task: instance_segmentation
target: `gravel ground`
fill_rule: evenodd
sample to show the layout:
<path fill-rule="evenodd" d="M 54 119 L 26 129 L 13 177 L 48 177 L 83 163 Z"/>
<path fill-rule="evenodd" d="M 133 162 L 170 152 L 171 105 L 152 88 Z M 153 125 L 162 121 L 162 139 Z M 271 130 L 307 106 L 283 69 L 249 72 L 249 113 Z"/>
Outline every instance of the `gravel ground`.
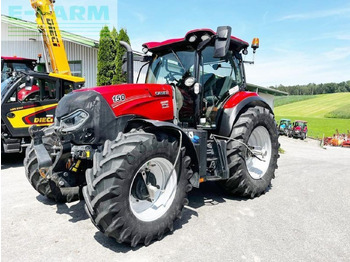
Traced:
<path fill-rule="evenodd" d="M 23 155 L 12 155 L 3 157 L 1 168 L 1 258 L 5 261 L 154 261 L 312 261 L 350 261 L 350 148 L 320 148 L 317 141 L 308 139 L 304 141 L 282 137 L 280 141 L 285 153 L 281 155 L 272 188 L 265 195 L 253 200 L 228 196 L 214 183 L 203 184 L 200 189 L 194 190 L 189 195 L 190 204 L 185 207 L 182 219 L 176 222 L 174 232 L 165 236 L 163 240 L 154 242 L 148 247 L 141 246 L 131 248 L 106 237 L 93 226 L 83 209 L 84 201 L 67 204 L 56 204 L 39 195 L 30 185 L 24 174 Z"/>

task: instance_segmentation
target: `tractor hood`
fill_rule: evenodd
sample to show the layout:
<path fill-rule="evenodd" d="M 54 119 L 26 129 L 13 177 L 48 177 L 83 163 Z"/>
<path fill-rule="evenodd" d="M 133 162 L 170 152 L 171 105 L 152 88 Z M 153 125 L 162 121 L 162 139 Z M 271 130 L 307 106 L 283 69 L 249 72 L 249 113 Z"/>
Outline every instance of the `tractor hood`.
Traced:
<path fill-rule="evenodd" d="M 108 132 L 117 128 L 116 118 L 110 107 L 104 99 L 99 93 L 92 91 L 87 91 L 85 92 L 73 92 L 64 96 L 60 101 L 56 109 L 56 118 L 55 122 L 62 130 L 70 133 L 73 135 L 72 140 L 75 144 L 98 144 L 107 139 L 114 139 L 116 134 Z"/>
<path fill-rule="evenodd" d="M 172 88 L 170 85 L 148 84 L 123 84 L 118 85 L 80 89 L 64 96 L 60 101 L 56 110 L 56 125 L 60 125 L 61 129 L 74 135 L 73 142 L 77 144 L 97 144 L 108 139 L 114 139 L 121 130 L 119 130 L 126 120 L 135 117 L 164 121 L 171 120 L 174 118 L 172 95 Z"/>
<path fill-rule="evenodd" d="M 105 101 L 110 107 L 116 117 L 126 115 L 135 115 L 139 117 L 162 121 L 168 121 L 173 119 L 174 115 L 172 96 L 173 91 L 171 85 L 161 84 L 122 84 L 120 85 L 115 85 L 82 89 L 73 91 L 76 93 L 83 93 L 92 91 L 98 93 L 103 97 Z"/>

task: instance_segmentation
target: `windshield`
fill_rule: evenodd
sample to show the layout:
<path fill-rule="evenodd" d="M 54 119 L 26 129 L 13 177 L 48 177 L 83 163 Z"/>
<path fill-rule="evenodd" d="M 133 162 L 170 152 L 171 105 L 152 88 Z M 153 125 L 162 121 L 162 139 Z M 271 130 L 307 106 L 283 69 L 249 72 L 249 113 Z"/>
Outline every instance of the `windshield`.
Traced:
<path fill-rule="evenodd" d="M 9 78 L 10 77 L 12 72 L 15 71 L 19 71 L 23 72 L 28 71 L 34 69 L 34 66 L 27 61 L 23 62 L 4 62 L 2 66 L 1 79 L 2 82 Z"/>
<path fill-rule="evenodd" d="M 1 93 L 3 93 L 5 89 L 10 82 L 12 82 L 13 78 L 11 77 L 12 78 L 8 78 L 1 83 Z"/>
<path fill-rule="evenodd" d="M 170 50 L 166 52 L 154 54 L 153 59 L 150 65 L 146 79 L 146 83 L 165 84 L 171 84 L 175 87 L 176 109 L 177 107 L 180 122 L 194 123 L 195 119 L 196 94 L 194 92 L 194 87 L 185 85 L 185 80 L 192 76 L 196 78 L 195 81 L 199 83 L 201 89 L 199 95 L 201 99 L 199 103 L 204 103 L 198 107 L 203 111 L 199 113 L 205 115 L 209 126 L 214 126 L 218 109 L 223 104 L 227 97 L 240 90 L 243 84 L 240 60 L 237 52 L 229 50 L 226 56 L 222 58 L 214 58 L 214 46 L 207 46 L 201 51 L 191 50 Z M 198 59 L 195 58 L 198 54 Z"/>
<path fill-rule="evenodd" d="M 21 77 L 20 75 L 15 75 L 17 76 L 12 76 L 4 80 L 1 84 L 1 97 L 5 97 L 4 96 L 6 93 L 8 89 L 9 88 L 11 87 L 13 83 Z"/>
<path fill-rule="evenodd" d="M 189 76 L 193 75 L 194 63 L 194 51 L 180 51 L 176 52 L 170 51 L 172 52 L 162 55 L 157 55 L 154 57 L 149 69 L 146 80 L 146 83 L 169 84 L 173 83 L 177 83 L 184 75 Z"/>
<path fill-rule="evenodd" d="M 300 127 L 304 127 L 306 124 L 303 122 L 295 122 L 295 126 L 298 127 L 299 126 Z"/>

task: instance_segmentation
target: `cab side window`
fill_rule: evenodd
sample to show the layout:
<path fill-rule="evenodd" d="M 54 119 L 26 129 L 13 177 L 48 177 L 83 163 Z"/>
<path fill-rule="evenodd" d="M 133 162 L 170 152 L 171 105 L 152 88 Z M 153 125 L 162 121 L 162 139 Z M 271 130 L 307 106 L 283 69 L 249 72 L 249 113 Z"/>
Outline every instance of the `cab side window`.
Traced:
<path fill-rule="evenodd" d="M 17 89 L 9 98 L 6 102 L 9 103 L 17 102 Z"/>
<path fill-rule="evenodd" d="M 53 100 L 57 98 L 56 87 L 56 81 L 54 81 L 46 79 L 38 79 L 37 83 L 40 90 L 41 95 L 41 99 L 42 101 L 49 100 Z"/>
<path fill-rule="evenodd" d="M 24 103 L 29 102 L 36 102 L 50 100 L 57 100 L 56 85 L 56 81 L 46 79 L 32 78 L 30 80 L 23 78 L 15 85 L 17 85 L 16 89 L 8 100 L 7 103 L 16 102 L 20 102 Z"/>
<path fill-rule="evenodd" d="M 63 84 L 63 92 L 62 96 L 63 96 L 73 91 L 74 89 L 73 83 L 64 81 Z"/>

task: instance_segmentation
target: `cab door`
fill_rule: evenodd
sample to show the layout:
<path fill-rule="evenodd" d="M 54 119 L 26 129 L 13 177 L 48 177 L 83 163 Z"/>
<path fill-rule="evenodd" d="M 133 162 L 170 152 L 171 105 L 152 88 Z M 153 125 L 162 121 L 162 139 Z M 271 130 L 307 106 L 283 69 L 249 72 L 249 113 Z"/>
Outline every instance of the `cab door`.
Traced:
<path fill-rule="evenodd" d="M 4 96 L 5 102 L 3 100 L 1 113 L 2 119 L 6 125 L 12 137 L 22 137 L 29 136 L 28 129 L 31 125 L 48 126 L 54 122 L 54 115 L 60 96 L 60 80 L 44 76 L 43 77 L 27 76 L 18 81 L 12 89 L 11 93 L 5 97 Z"/>

